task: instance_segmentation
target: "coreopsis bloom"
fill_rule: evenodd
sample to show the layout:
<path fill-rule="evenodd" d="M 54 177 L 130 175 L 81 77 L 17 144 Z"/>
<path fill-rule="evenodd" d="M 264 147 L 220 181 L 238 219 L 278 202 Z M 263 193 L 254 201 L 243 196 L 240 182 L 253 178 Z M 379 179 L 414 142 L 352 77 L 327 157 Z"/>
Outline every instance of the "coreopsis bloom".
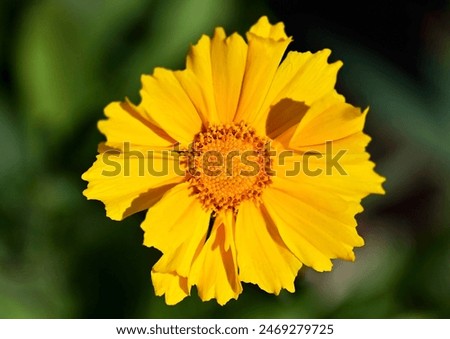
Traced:
<path fill-rule="evenodd" d="M 135 105 L 128 101 L 111 103 L 105 110 L 107 119 L 99 122 L 99 129 L 107 138 L 100 147 L 96 162 L 82 177 L 90 183 L 84 193 L 87 198 L 103 201 L 110 219 L 120 220 L 136 212 L 148 210 L 141 226 L 144 231 L 144 245 L 157 248 L 163 255 L 150 271 L 156 295 L 165 295 L 166 304 L 176 304 L 190 294 L 191 288 L 195 285 L 202 300 L 216 299 L 220 305 L 237 298 L 242 291 L 242 282 L 257 284 L 264 291 L 278 295 L 282 288 L 294 293 L 294 279 L 303 264 L 317 271 L 330 271 L 333 259 L 355 260 L 354 248 L 365 244 L 356 231 L 355 215 L 362 211 L 361 200 L 370 193 L 384 193 L 381 183 L 385 180 L 376 173 L 365 149 L 370 139 L 363 131 L 366 113 L 348 103 L 334 89 L 337 74 L 342 62 L 327 63 L 330 51 L 326 49 L 315 53 L 290 52 L 282 59 L 291 38 L 287 36 L 282 23 L 271 25 L 266 17 L 262 17 L 247 33 L 247 42 L 237 33 L 227 36 L 223 28 L 216 28 L 213 37 L 202 36 L 197 44 L 191 47 L 184 70 L 178 71 L 157 68 L 152 75 L 142 75 L 141 103 Z"/>

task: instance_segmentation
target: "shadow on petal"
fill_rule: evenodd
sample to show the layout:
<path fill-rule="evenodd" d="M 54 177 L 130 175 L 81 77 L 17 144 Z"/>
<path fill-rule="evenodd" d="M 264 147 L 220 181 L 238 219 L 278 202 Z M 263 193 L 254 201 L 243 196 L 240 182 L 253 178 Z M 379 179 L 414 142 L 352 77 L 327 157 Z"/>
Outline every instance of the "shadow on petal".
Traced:
<path fill-rule="evenodd" d="M 126 210 L 123 214 L 123 218 L 127 217 L 135 213 L 145 210 L 149 208 L 159 201 L 166 192 L 178 184 L 177 181 L 176 183 L 172 183 L 150 189 L 146 192 L 141 194 L 135 199 L 132 202 L 130 206 Z"/>
<path fill-rule="evenodd" d="M 267 117 L 266 124 L 266 133 L 269 138 L 274 139 L 293 126 L 299 123 L 302 119 L 306 113 L 309 108 L 305 103 L 292 100 L 287 98 L 281 100 L 276 104 L 271 107 Z"/>

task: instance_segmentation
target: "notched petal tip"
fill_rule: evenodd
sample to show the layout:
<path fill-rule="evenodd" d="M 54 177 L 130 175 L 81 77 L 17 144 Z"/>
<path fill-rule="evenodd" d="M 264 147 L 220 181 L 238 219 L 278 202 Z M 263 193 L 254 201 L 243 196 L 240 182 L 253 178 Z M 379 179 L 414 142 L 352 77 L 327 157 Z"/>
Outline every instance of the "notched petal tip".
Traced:
<path fill-rule="evenodd" d="M 172 306 L 177 304 L 185 298 L 190 295 L 190 289 L 187 283 L 187 278 L 183 277 L 171 272 L 167 273 L 156 272 L 155 270 L 152 270 L 151 277 L 155 292 L 155 296 L 165 296 L 165 300 L 166 304 Z"/>
<path fill-rule="evenodd" d="M 250 29 L 248 33 L 253 34 L 260 37 L 272 39 L 277 41 L 289 39 L 285 32 L 285 28 L 284 23 L 280 22 L 273 25 L 271 25 L 267 16 L 262 16 Z"/>
<path fill-rule="evenodd" d="M 384 177 L 380 175 L 375 172 L 379 179 L 379 187 L 377 191 L 373 192 L 374 194 L 385 195 L 387 193 L 383 186 L 383 185 L 386 181 L 386 177 Z"/>
<path fill-rule="evenodd" d="M 313 268 L 315 271 L 320 272 L 328 272 L 332 270 L 333 266 L 333 264 L 331 260 L 327 260 L 330 262 L 326 265 L 322 266 L 323 265 L 317 266 L 314 264 L 310 267 Z"/>
<path fill-rule="evenodd" d="M 224 28 L 222 27 L 216 27 L 214 31 L 213 38 L 214 39 L 219 39 L 223 40 L 226 39 L 226 33 Z"/>

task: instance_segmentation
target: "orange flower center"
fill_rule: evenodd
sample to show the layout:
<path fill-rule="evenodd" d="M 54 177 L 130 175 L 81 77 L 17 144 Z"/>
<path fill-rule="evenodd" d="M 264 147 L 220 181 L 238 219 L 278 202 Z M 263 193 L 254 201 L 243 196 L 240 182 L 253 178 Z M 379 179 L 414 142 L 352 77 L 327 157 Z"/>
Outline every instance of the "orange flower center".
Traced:
<path fill-rule="evenodd" d="M 187 163 L 188 168 L 187 175 L 187 180 L 194 192 L 205 208 L 212 210 L 216 213 L 222 210 L 231 210 L 235 212 L 242 201 L 247 200 L 258 200 L 266 186 L 270 184 L 271 180 L 269 175 L 270 161 L 268 146 L 268 139 L 256 135 L 254 129 L 242 122 L 238 124 L 229 124 L 209 127 L 203 132 L 196 135 L 192 147 L 188 152 Z"/>

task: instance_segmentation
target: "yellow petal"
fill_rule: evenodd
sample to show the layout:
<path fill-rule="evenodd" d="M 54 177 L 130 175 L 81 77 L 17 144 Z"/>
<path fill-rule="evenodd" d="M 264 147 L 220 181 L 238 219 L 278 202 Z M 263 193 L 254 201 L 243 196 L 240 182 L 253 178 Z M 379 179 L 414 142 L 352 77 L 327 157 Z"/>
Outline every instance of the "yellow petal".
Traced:
<path fill-rule="evenodd" d="M 216 221 L 214 221 L 218 224 L 224 224 L 225 235 L 224 240 L 224 248 L 227 252 L 230 247 L 230 246 L 234 246 L 235 237 L 234 236 L 235 225 L 236 219 L 233 211 L 229 210 L 225 210 L 220 213 L 216 216 Z"/>
<path fill-rule="evenodd" d="M 326 61 L 332 52 L 328 48 L 315 53 L 307 52 L 303 53 L 290 51 L 287 56 L 278 69 L 271 88 L 267 98 L 268 102 L 275 103 L 284 98 L 289 98 L 295 101 L 303 102 L 307 105 L 311 105 L 316 101 L 334 91 L 338 71 L 342 66 L 342 62 L 338 61 L 330 64 Z"/>
<path fill-rule="evenodd" d="M 326 49 L 313 54 L 309 52 L 304 53 L 294 52 L 289 52 L 287 56 L 277 70 L 270 88 L 265 98 L 259 118 L 258 124 L 264 123 L 266 117 L 278 113 L 271 111 L 277 108 L 277 104 L 282 100 L 288 99 L 309 106 L 318 100 L 325 96 L 335 93 L 334 88 L 336 80 L 337 72 L 342 65 L 341 61 L 329 65 L 327 61 L 331 51 Z M 303 109 L 298 113 L 302 116 Z"/>
<path fill-rule="evenodd" d="M 153 269 L 159 272 L 175 272 L 181 276 L 188 277 L 192 264 L 199 250 L 204 243 L 207 233 L 210 217 L 210 212 L 204 210 L 197 197 L 190 195 L 189 183 L 183 183 L 176 186 L 166 193 L 161 200 L 148 211 L 145 219 L 141 226 L 145 232 L 144 239 L 144 245 L 150 247 L 155 247 L 164 253 Z"/>
<path fill-rule="evenodd" d="M 200 297 L 204 302 L 215 298 L 220 305 L 223 305 L 231 299 L 237 299 L 238 295 L 242 292 L 242 287 L 238 277 L 235 248 L 232 244 L 229 249 L 225 250 L 225 241 L 226 235 L 235 233 L 231 231 L 224 229 L 229 225 L 219 222 L 217 217 L 210 235 L 193 265 L 188 280 L 188 285 L 196 285 Z"/>
<path fill-rule="evenodd" d="M 187 284 L 187 279 L 178 275 L 174 273 L 160 273 L 152 270 L 151 275 L 152 281 L 156 295 L 159 296 L 165 295 L 165 300 L 166 304 L 170 305 L 174 305 L 182 301 L 185 297 L 189 295 L 189 290 Z"/>
<path fill-rule="evenodd" d="M 271 188 L 282 193 L 275 192 L 274 194 L 284 194 L 287 196 L 292 196 L 299 208 L 302 207 L 314 214 L 310 219 L 316 220 L 318 225 L 322 219 L 328 234 L 329 233 L 335 239 L 352 247 L 363 245 L 363 240 L 360 238 L 355 229 L 357 223 L 355 219 L 355 215 L 361 212 L 362 208 L 359 201 L 349 201 L 334 192 L 326 190 L 322 190 L 316 186 L 307 184 L 297 177 L 287 177 L 289 178 L 275 177 L 272 182 Z M 318 214 L 317 218 L 314 213 Z"/>
<path fill-rule="evenodd" d="M 331 269 L 331 258 L 354 260 L 353 247 L 362 245 L 364 241 L 356 234 L 354 215 L 362 211 L 360 204 L 361 199 L 371 193 L 384 193 L 381 183 L 385 180 L 373 171 L 373 163 L 369 161 L 369 156 L 366 152 L 352 153 L 330 151 L 326 153 L 305 154 L 291 153 L 282 159 L 278 156 L 273 163 L 276 174 L 272 179 L 272 185 L 265 190 L 262 198 L 265 206 L 279 229 L 282 238 L 291 251 L 305 264 L 319 271 Z"/>
<path fill-rule="evenodd" d="M 279 294 L 280 290 L 284 288 L 291 292 L 295 292 L 294 280 L 301 265 L 300 261 L 289 251 L 280 236 L 276 227 L 269 218 L 264 218 L 259 208 L 252 201 L 244 201 L 240 206 L 236 222 L 236 248 L 239 271 L 239 277 L 241 281 L 257 284 L 260 288 L 270 293 Z"/>
<path fill-rule="evenodd" d="M 318 144 L 308 145 L 295 145 L 295 141 L 292 143 L 293 133 L 287 142 L 288 146 L 285 147 L 290 148 L 301 153 L 318 153 L 325 154 L 329 152 L 334 155 L 344 150 L 348 154 L 360 154 L 364 153 L 367 146 L 371 139 L 370 137 L 362 132 L 357 132 L 353 134 L 340 139 L 334 140 L 328 140 Z M 277 138 L 277 141 L 283 140 L 281 138 Z"/>
<path fill-rule="evenodd" d="M 105 114 L 108 119 L 99 121 L 98 128 L 107 137 L 106 145 L 115 148 L 123 150 L 125 142 L 129 144 L 131 149 L 136 146 L 151 146 L 154 148 L 168 148 L 177 142 L 154 124 L 150 120 L 140 108 L 133 105 L 129 102 L 114 102 L 105 107 Z"/>
<path fill-rule="evenodd" d="M 329 164 L 333 161 L 325 155 L 320 158 L 313 156 L 308 161 L 308 166 L 311 173 L 317 172 L 311 175 L 301 175 L 301 181 L 338 194 L 348 201 L 359 201 L 371 193 L 384 194 L 385 192 L 381 184 L 386 180 L 376 173 L 374 169 L 375 164 L 369 160 L 369 153 L 364 153 L 358 154 L 346 153 L 337 161 L 338 165 L 334 166 Z M 334 155 L 335 159 L 340 155 Z"/>
<path fill-rule="evenodd" d="M 275 40 L 266 35 L 258 35 L 250 31 L 247 34 L 248 46 L 247 61 L 240 99 L 237 112 L 235 118 L 236 122 L 244 121 L 256 129 L 260 135 L 265 135 L 265 119 L 261 119 L 261 111 L 265 112 L 269 107 L 263 107 L 265 98 L 272 84 L 273 79 L 282 57 L 288 45 L 292 40 L 289 38 L 283 38 Z M 258 33 L 265 30 L 257 28 Z"/>
<path fill-rule="evenodd" d="M 241 36 L 235 33 L 227 38 L 223 29 L 217 28 L 212 41 L 211 52 L 213 81 L 217 112 L 221 123 L 229 123 L 233 121 L 239 100 L 246 63 L 247 53 L 247 45 Z"/>
<path fill-rule="evenodd" d="M 227 38 L 225 32 L 222 28 L 216 28 L 212 41 L 208 36 L 202 36 L 198 43 L 192 47 L 188 56 L 185 71 L 177 72 L 176 75 L 183 87 L 188 94 L 201 117 L 205 128 L 210 124 L 229 123 L 233 121 L 239 99 L 246 62 L 247 50 L 247 45 L 241 36 L 237 34 L 233 34 Z"/>
<path fill-rule="evenodd" d="M 306 113 L 300 122 L 290 142 L 289 146 L 296 149 L 310 145 L 324 144 L 328 141 L 332 141 L 342 139 L 362 131 L 364 126 L 367 110 L 363 112 L 359 109 L 347 103 L 336 100 L 330 96 L 314 104 Z"/>
<path fill-rule="evenodd" d="M 320 190 L 330 192 L 339 196 L 345 200 L 360 203 L 361 199 L 372 193 L 379 194 L 385 194 L 381 184 L 386 180 L 374 171 L 375 164 L 369 160 L 370 155 L 361 149 L 367 142 L 366 136 L 362 134 L 355 134 L 355 135 L 322 145 L 315 145 L 311 148 L 324 152 L 318 152 L 300 153 L 293 151 L 278 151 L 278 156 L 271 158 L 273 159 L 271 169 L 275 172 L 277 177 L 285 177 L 291 180 L 296 180 L 304 185 L 309 185 L 316 187 Z M 306 150 L 310 147 L 303 148 Z"/>
<path fill-rule="evenodd" d="M 142 150 L 134 150 L 127 152 L 121 152 L 110 150 L 98 155 L 92 167 L 82 175 L 82 179 L 88 182 L 88 188 L 82 192 L 89 199 L 100 200 L 105 204 L 107 216 L 114 220 L 120 220 L 129 215 L 149 207 L 159 199 L 164 192 L 175 184 L 184 180 L 184 171 L 177 167 L 178 160 L 171 153 L 163 151 L 157 152 Z M 150 200 L 141 200 L 144 196 Z"/>
<path fill-rule="evenodd" d="M 142 99 L 141 106 L 154 123 L 174 139 L 184 145 L 187 145 L 192 142 L 195 135 L 201 131 L 202 122 L 200 117 L 187 94 L 181 85 L 173 72 L 162 68 L 156 68 L 153 75 L 146 75 L 142 76 L 142 90 L 140 91 Z"/>
<path fill-rule="evenodd" d="M 280 233 L 281 237 L 291 251 L 305 264 L 319 271 L 327 270 L 331 269 L 331 263 L 329 259 L 338 258 L 349 260 L 354 260 L 353 247 L 363 245 L 363 241 L 357 234 L 354 228 L 347 227 L 332 215 L 319 210 L 312 204 L 305 203 L 302 199 L 298 199 L 294 191 L 287 186 L 273 185 L 267 189 L 263 197 L 264 205 L 277 226 Z M 333 200 L 328 202 L 332 204 Z"/>
<path fill-rule="evenodd" d="M 197 44 L 191 47 L 186 62 L 186 70 L 175 72 L 175 74 L 185 92 L 186 92 L 197 111 L 201 119 L 204 126 L 207 127 L 209 123 L 218 124 L 220 120 L 216 110 L 215 95 L 214 90 L 212 70 L 211 49 L 211 39 L 204 34 L 200 39 Z"/>
<path fill-rule="evenodd" d="M 327 271 L 331 270 L 332 266 L 328 249 L 327 250 L 328 242 L 322 245 L 318 242 L 322 239 L 310 238 L 306 229 L 310 225 L 303 225 L 299 218 L 303 211 L 296 205 L 294 200 L 289 197 L 280 194 L 275 190 L 268 186 L 263 195 L 264 206 L 267 210 L 268 214 L 275 224 L 279 232 L 282 239 L 290 251 L 304 264 L 313 268 L 318 271 Z M 277 200 L 282 198 L 285 200 Z"/>

